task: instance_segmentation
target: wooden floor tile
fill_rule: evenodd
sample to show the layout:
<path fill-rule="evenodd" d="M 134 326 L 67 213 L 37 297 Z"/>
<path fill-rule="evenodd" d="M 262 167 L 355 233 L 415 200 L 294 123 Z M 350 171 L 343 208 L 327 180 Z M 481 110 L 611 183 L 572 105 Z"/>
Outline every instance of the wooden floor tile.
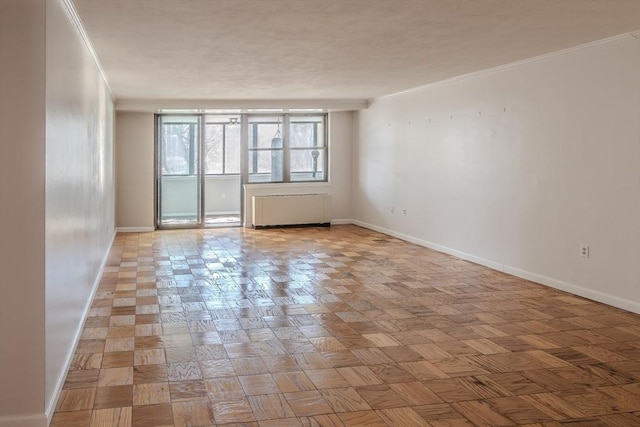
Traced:
<path fill-rule="evenodd" d="M 390 426 L 429 426 L 429 423 L 419 415 L 416 411 L 411 408 L 396 408 L 392 409 L 384 409 L 375 412 Z"/>
<path fill-rule="evenodd" d="M 373 385 L 369 386 L 356 387 L 357 392 L 367 403 L 372 409 L 385 409 L 406 406 L 407 402 L 393 389 L 387 385 Z"/>
<path fill-rule="evenodd" d="M 451 405 L 454 409 L 473 423 L 477 425 L 497 426 L 513 426 L 517 424 L 494 410 L 488 403 L 480 401 L 467 401 L 463 402 L 458 402 Z"/>
<path fill-rule="evenodd" d="M 190 380 L 192 381 L 170 382 L 169 386 L 171 401 L 174 402 L 186 400 L 201 399 L 207 398 L 207 388 L 203 380 Z"/>
<path fill-rule="evenodd" d="M 236 423 L 240 425 L 255 421 L 255 416 L 249 403 L 246 399 L 242 398 L 241 399 L 237 399 L 222 401 L 213 401 L 211 404 L 216 423 L 225 424 Z"/>
<path fill-rule="evenodd" d="M 117 352 L 112 352 L 104 353 L 101 366 L 103 369 L 112 368 L 123 368 L 130 367 L 132 364 L 134 353 L 131 351 L 119 351 Z"/>
<path fill-rule="evenodd" d="M 306 374 L 313 383 L 317 389 L 323 389 L 343 387 L 349 387 L 349 382 L 335 369 L 321 369 L 319 370 L 313 370 L 305 371 Z"/>
<path fill-rule="evenodd" d="M 100 371 L 97 369 L 93 369 L 89 370 L 71 370 L 68 374 L 65 382 L 63 387 L 64 389 L 81 388 L 87 388 L 96 387 L 98 380 Z"/>
<path fill-rule="evenodd" d="M 224 378 L 214 379 L 204 381 L 209 395 L 212 401 L 221 400 L 230 400 L 236 398 L 241 398 L 245 396 L 242 386 L 237 377 L 228 377 Z"/>
<path fill-rule="evenodd" d="M 77 353 L 73 356 L 70 367 L 70 370 L 95 369 L 99 369 L 102 363 L 103 353 Z"/>
<path fill-rule="evenodd" d="M 295 414 L 282 394 L 266 394 L 268 395 L 249 396 L 248 399 L 254 414 L 257 420 L 264 420 L 283 419 L 295 417 Z"/>
<path fill-rule="evenodd" d="M 133 384 L 133 367 L 120 367 L 118 368 L 113 368 L 101 369 L 98 381 L 98 387 L 103 387 L 112 386 Z"/>
<path fill-rule="evenodd" d="M 94 403 L 94 409 L 101 409 L 119 407 L 125 407 L 132 406 L 133 398 L 133 385 L 119 385 L 121 386 L 99 387 L 98 386 Z"/>
<path fill-rule="evenodd" d="M 362 396 L 353 388 L 337 388 L 335 389 L 331 389 L 321 390 L 320 393 L 336 413 L 347 412 L 352 412 L 373 409 Z M 378 395 L 378 401 L 384 400 Z"/>
<path fill-rule="evenodd" d="M 62 412 L 71 411 L 77 411 L 89 409 L 92 409 L 95 401 L 96 392 L 96 388 L 86 388 L 84 389 L 70 389 L 62 391 L 58 400 L 56 411 Z"/>
<path fill-rule="evenodd" d="M 213 413 L 208 400 L 193 400 L 189 401 L 172 403 L 173 420 L 175 427 L 185 427 L 208 426 L 214 424 Z"/>
<path fill-rule="evenodd" d="M 165 354 L 163 349 L 148 349 L 144 350 L 136 350 L 134 353 L 134 366 L 143 365 L 151 365 L 162 364 L 166 363 Z"/>
<path fill-rule="evenodd" d="M 200 361 L 199 364 L 200 370 L 204 379 L 219 378 L 217 377 L 235 376 L 235 371 L 232 364 L 230 360 L 224 359 L 218 360 L 208 360 Z"/>
<path fill-rule="evenodd" d="M 270 374 L 263 374 L 259 375 L 242 376 L 238 377 L 244 391 L 247 396 L 269 394 L 279 392 L 276 383 Z"/>
<path fill-rule="evenodd" d="M 90 427 L 132 427 L 132 407 L 121 407 L 119 408 L 99 409 L 93 411 L 90 424 Z"/>
<path fill-rule="evenodd" d="M 164 404 L 153 404 L 141 406 L 134 406 L 132 410 L 132 427 L 147 427 L 170 426 L 174 426 L 174 421 L 173 412 L 171 404 L 166 403 Z"/>
<path fill-rule="evenodd" d="M 51 422 L 50 427 L 85 427 L 89 425 L 91 421 L 92 411 L 90 410 L 85 410 L 83 411 L 61 412 L 55 413 L 53 417 Z"/>
<path fill-rule="evenodd" d="M 504 397 L 489 399 L 488 401 L 493 410 L 503 415 L 518 424 L 527 424 L 542 423 L 552 421 L 551 417 L 538 409 L 526 401 L 516 396 Z"/>
<path fill-rule="evenodd" d="M 463 426 L 472 424 L 458 412 L 452 408 L 449 404 L 440 403 L 414 407 L 414 410 L 424 419 L 432 425 L 459 425 Z"/>
<path fill-rule="evenodd" d="M 134 384 L 150 383 L 154 383 L 159 382 L 168 381 L 168 377 L 167 368 L 163 363 L 158 365 L 147 365 L 137 366 L 134 368 L 133 381 Z"/>
<path fill-rule="evenodd" d="M 361 386 L 370 385 L 383 384 L 383 381 L 375 375 L 375 374 L 369 367 L 363 366 L 356 366 L 354 367 L 346 367 L 337 369 L 338 373 L 352 386 Z"/>
<path fill-rule="evenodd" d="M 287 401 L 294 412 L 298 417 L 332 413 L 332 409 L 327 403 L 318 391 L 305 391 L 301 392 L 287 393 L 284 394 Z"/>
<path fill-rule="evenodd" d="M 640 426 L 640 316 L 553 289 L 365 229 L 349 225 L 318 228 L 259 230 L 232 228 L 162 231 L 116 235 L 52 418 L 51 426 L 214 426 L 276 427 L 299 426 L 511 426 Z"/>
<path fill-rule="evenodd" d="M 550 393 L 539 393 L 541 394 L 536 394 L 521 396 L 521 398 L 542 412 L 550 416 L 555 420 L 561 420 L 573 418 L 582 418 L 588 415 L 569 402 L 554 394 Z"/>
<path fill-rule="evenodd" d="M 360 411 L 356 412 L 349 412 L 338 414 L 343 423 L 347 426 L 356 427 L 386 427 L 387 425 L 378 414 L 374 411 Z"/>
<path fill-rule="evenodd" d="M 275 381 L 280 392 L 285 393 L 314 390 L 315 388 L 314 384 L 304 372 L 300 371 L 293 372 L 286 372 L 273 374 L 273 378 Z"/>
<path fill-rule="evenodd" d="M 202 374 L 199 366 L 197 362 L 185 362 L 181 363 L 172 363 L 167 366 L 167 374 L 169 381 L 174 382 L 194 380 L 198 379 L 202 379 Z"/>
<path fill-rule="evenodd" d="M 169 389 L 169 383 L 151 383 L 135 384 L 133 387 L 133 405 L 136 406 L 169 403 L 171 400 Z"/>

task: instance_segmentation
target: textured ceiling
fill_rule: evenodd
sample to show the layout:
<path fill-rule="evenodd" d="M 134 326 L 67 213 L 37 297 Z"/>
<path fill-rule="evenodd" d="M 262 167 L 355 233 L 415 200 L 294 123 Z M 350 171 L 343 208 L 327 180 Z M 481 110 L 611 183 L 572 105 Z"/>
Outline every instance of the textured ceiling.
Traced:
<path fill-rule="evenodd" d="M 72 0 L 116 97 L 120 99 L 243 100 L 316 99 L 368 99 L 613 36 L 640 29 L 640 0 L 142 0 Z"/>

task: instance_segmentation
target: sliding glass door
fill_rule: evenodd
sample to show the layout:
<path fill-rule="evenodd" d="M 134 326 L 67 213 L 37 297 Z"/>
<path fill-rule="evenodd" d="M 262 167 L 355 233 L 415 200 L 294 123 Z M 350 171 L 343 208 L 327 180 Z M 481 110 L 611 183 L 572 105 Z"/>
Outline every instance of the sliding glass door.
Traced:
<path fill-rule="evenodd" d="M 156 163 L 157 177 L 157 215 L 156 222 L 158 228 L 197 227 L 202 225 L 202 188 L 201 145 L 202 117 L 198 115 L 186 115 L 166 116 L 158 116 L 157 129 L 157 159 Z"/>
<path fill-rule="evenodd" d="M 156 227 L 161 228 L 194 228 L 202 226 L 239 226 L 241 221 L 241 139 L 242 129 L 240 116 L 194 114 L 192 115 L 157 115 L 156 162 L 156 181 L 157 185 L 156 202 Z"/>
<path fill-rule="evenodd" d="M 204 119 L 203 146 L 204 194 L 204 216 L 205 226 L 240 226 L 241 197 L 241 121 L 239 116 L 213 115 L 205 115 Z"/>

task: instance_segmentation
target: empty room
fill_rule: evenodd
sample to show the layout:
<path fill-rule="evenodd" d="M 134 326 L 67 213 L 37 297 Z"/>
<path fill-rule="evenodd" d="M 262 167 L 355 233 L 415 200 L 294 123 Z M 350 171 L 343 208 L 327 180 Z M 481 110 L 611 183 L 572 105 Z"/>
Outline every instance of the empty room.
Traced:
<path fill-rule="evenodd" d="M 640 426 L 640 0 L 0 0 L 0 427 L 335 426 Z"/>

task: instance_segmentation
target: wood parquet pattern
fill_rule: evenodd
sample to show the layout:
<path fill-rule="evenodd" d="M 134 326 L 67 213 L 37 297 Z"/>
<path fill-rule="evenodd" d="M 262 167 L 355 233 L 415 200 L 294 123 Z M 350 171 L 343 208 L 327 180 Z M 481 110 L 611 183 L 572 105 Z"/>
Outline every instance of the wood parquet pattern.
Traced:
<path fill-rule="evenodd" d="M 257 426 L 261 427 L 314 426 L 640 426 L 640 316 L 539 285 L 356 226 L 334 226 L 330 228 L 251 230 L 239 228 L 171 231 L 118 235 L 111 251 L 53 417 L 52 426 Z"/>

